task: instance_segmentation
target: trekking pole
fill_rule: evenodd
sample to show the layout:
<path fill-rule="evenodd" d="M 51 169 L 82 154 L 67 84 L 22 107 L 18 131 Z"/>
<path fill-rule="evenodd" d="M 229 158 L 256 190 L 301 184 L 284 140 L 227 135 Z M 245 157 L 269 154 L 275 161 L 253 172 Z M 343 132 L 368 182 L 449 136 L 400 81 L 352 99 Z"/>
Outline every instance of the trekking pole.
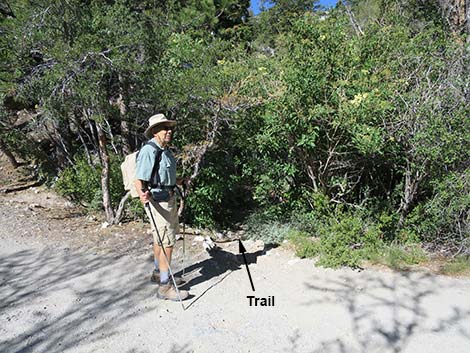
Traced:
<path fill-rule="evenodd" d="M 175 280 L 172 269 L 171 270 L 170 262 L 164 248 L 163 243 L 157 228 L 156 223 L 154 219 L 153 214 L 150 207 L 150 201 L 146 203 L 145 204 L 145 208 L 146 206 L 148 210 L 155 230 L 158 238 L 160 247 L 161 247 L 161 251 L 163 251 L 166 262 L 168 266 L 169 272 L 175 288 L 178 298 L 182 306 L 183 310 L 185 310 L 185 308 L 181 298 L 180 293 Z M 141 190 L 145 192 L 147 190 Z"/>

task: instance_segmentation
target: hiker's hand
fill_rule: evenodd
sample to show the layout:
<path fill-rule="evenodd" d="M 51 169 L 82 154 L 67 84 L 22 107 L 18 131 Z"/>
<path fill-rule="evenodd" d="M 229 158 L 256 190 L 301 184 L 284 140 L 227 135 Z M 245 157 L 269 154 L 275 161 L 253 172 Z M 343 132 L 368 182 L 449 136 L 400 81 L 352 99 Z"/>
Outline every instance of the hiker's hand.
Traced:
<path fill-rule="evenodd" d="M 140 193 L 140 199 L 141 201 L 144 205 L 150 201 L 150 197 L 151 197 L 150 193 L 147 189 L 147 191 L 143 192 Z"/>

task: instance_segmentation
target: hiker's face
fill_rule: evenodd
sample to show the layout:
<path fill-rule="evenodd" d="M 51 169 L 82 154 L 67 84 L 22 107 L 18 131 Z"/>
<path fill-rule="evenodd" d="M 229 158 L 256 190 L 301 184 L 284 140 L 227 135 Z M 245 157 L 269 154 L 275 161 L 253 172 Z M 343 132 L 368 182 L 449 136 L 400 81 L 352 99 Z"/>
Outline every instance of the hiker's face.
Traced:
<path fill-rule="evenodd" d="M 157 130 L 154 134 L 158 142 L 162 145 L 166 145 L 170 143 L 172 139 L 172 138 L 175 128 L 174 126 L 164 124 L 160 126 L 159 126 Z"/>

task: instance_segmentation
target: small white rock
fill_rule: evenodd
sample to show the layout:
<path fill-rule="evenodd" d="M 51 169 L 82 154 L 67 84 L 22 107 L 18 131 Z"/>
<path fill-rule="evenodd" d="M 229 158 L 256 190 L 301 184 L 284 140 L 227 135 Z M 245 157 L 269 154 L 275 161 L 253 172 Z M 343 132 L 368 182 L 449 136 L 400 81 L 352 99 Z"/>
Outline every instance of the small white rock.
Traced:
<path fill-rule="evenodd" d="M 102 223 L 101 228 L 101 229 L 105 229 L 105 228 L 109 227 L 109 223 L 105 221 L 105 222 Z"/>
<path fill-rule="evenodd" d="M 208 251 L 212 249 L 212 247 L 204 241 L 203 241 L 202 245 L 203 245 L 204 250 Z"/>
<path fill-rule="evenodd" d="M 301 260 L 299 259 L 292 259 L 294 260 L 290 260 L 288 261 L 288 265 L 293 265 L 299 262 Z"/>
<path fill-rule="evenodd" d="M 219 239 L 224 239 L 226 236 L 221 232 L 215 232 L 214 235 Z"/>
<path fill-rule="evenodd" d="M 215 244 L 210 237 L 206 236 L 208 237 L 205 237 L 204 242 L 207 243 L 210 248 L 212 248 L 216 245 Z"/>

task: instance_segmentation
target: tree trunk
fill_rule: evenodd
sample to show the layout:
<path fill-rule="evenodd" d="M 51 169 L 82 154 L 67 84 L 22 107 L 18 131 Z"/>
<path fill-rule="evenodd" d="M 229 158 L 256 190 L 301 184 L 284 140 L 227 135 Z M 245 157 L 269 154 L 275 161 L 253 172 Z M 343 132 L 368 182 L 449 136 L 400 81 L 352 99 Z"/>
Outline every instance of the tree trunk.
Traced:
<path fill-rule="evenodd" d="M 467 42 L 470 41 L 469 37 L 470 33 L 470 0 L 439 0 L 439 2 L 445 18 L 448 22 L 452 31 L 456 33 L 460 33 L 465 32 L 467 35 Z"/>
<path fill-rule="evenodd" d="M 127 120 L 127 107 L 125 99 L 128 97 L 128 85 L 125 79 L 119 73 L 119 95 L 116 103 L 119 109 L 121 122 L 120 125 L 121 129 L 122 143 L 122 151 L 125 156 L 131 153 L 132 149 L 130 142 L 131 138 L 128 121 Z"/>
<path fill-rule="evenodd" d="M 352 11 L 350 4 L 344 1 L 342 1 L 342 3 L 345 8 L 349 18 L 351 25 L 356 33 L 357 37 L 365 35 L 364 34 L 364 33 L 358 22 L 356 20 L 353 12 Z"/>
<path fill-rule="evenodd" d="M 10 162 L 13 167 L 16 168 L 20 165 L 19 164 L 16 159 L 15 157 L 6 145 L 1 139 L 0 142 L 0 151 L 4 153 L 6 155 Z"/>
<path fill-rule="evenodd" d="M 466 0 L 465 3 L 465 28 L 467 36 L 467 43 L 470 44 L 470 0 Z"/>
<path fill-rule="evenodd" d="M 206 152 L 211 149 L 214 144 L 216 136 L 218 132 L 220 124 L 220 117 L 219 117 L 221 106 L 219 103 L 217 110 L 214 114 L 212 118 L 208 123 L 207 127 L 206 138 L 202 145 L 198 147 L 195 153 L 196 158 L 195 162 L 193 166 L 193 172 L 189 179 L 189 185 L 193 184 L 194 179 L 196 179 L 200 172 Z"/>
<path fill-rule="evenodd" d="M 130 131 L 128 126 L 128 122 L 125 120 L 125 116 L 121 115 L 121 123 L 120 123 L 122 139 L 122 149 L 123 155 L 127 155 L 131 153 L 132 149 L 131 145 L 130 144 Z"/>
<path fill-rule="evenodd" d="M 85 151 L 88 164 L 94 168 L 96 166 L 95 165 L 92 158 L 92 154 L 89 147 L 88 148 L 88 144 L 96 145 L 95 144 L 94 140 L 93 142 L 93 137 L 89 135 L 86 129 L 86 126 L 83 126 L 81 118 L 79 114 L 79 111 L 75 111 L 73 121 L 76 126 L 77 132 L 78 137 L 81 142 L 83 147 Z M 85 139 L 86 136 L 87 142 Z M 85 136 L 82 135 L 85 134 Z"/>
<path fill-rule="evenodd" d="M 97 146 L 95 142 L 95 145 L 94 150 L 98 149 L 98 151 L 100 150 L 99 143 L 100 145 L 100 140 L 98 135 L 96 131 L 97 131 L 98 128 L 96 123 L 92 122 L 92 120 L 90 120 L 88 121 L 89 125 L 89 128 L 91 132 L 92 139 L 97 142 Z M 99 161 L 100 165 L 103 165 L 103 162 L 101 153 L 98 153 Z"/>
<path fill-rule="evenodd" d="M 418 193 L 418 188 L 419 184 L 422 179 L 422 175 L 417 171 L 413 172 L 411 167 L 409 163 L 407 163 L 406 171 L 405 176 L 405 181 L 404 194 L 402 198 L 400 208 L 399 210 L 400 214 L 400 219 L 398 225 L 400 229 L 404 224 L 405 219 L 408 214 L 409 213 Z"/>
<path fill-rule="evenodd" d="M 111 203 L 111 199 L 109 185 L 109 181 L 110 177 L 109 175 L 110 169 L 110 165 L 108 152 L 106 146 L 106 137 L 104 133 L 100 122 L 96 122 L 96 128 L 98 137 L 99 145 L 99 151 L 101 158 L 102 167 L 101 180 L 101 184 L 103 196 L 103 205 L 106 215 L 106 219 L 109 224 L 112 224 L 114 219 L 114 214 Z"/>

